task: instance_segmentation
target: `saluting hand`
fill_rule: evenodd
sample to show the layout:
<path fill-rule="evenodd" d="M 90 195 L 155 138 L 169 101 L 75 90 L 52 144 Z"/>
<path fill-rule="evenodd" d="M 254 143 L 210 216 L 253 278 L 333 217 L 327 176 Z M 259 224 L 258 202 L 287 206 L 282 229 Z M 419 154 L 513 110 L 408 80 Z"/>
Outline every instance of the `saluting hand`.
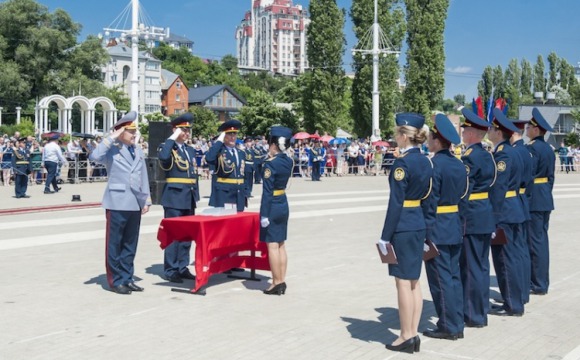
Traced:
<path fill-rule="evenodd" d="M 176 128 L 173 133 L 168 139 L 175 140 L 184 132 L 180 129 L 182 128 Z"/>
<path fill-rule="evenodd" d="M 116 139 L 125 131 L 124 128 L 120 128 L 116 130 L 111 134 L 111 138 L 113 139 Z"/>

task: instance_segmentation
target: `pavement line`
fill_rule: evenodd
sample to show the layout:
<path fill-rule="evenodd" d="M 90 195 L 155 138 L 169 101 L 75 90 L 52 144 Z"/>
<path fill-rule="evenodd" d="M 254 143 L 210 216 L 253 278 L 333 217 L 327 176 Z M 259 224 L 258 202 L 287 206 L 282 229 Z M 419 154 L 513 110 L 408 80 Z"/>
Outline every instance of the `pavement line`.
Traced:
<path fill-rule="evenodd" d="M 153 311 L 157 309 L 158 309 L 158 307 L 154 307 L 154 308 L 147 309 L 142 311 L 127 315 L 130 316 L 136 316 Z"/>
<path fill-rule="evenodd" d="M 53 245 L 77 242 L 104 239 L 105 233 L 105 228 L 98 230 L 46 235 L 23 238 L 17 238 L 0 240 L 0 251 L 5 250 L 12 250 L 32 247 L 46 245 Z M 381 206 L 367 206 L 361 207 L 319 210 L 294 212 L 289 215 L 291 219 L 313 218 L 323 216 L 373 212 L 379 211 L 386 212 L 386 204 Z M 158 225 L 141 226 L 140 232 L 140 236 L 152 234 L 156 234 L 158 230 Z"/>
<path fill-rule="evenodd" d="M 31 338 L 25 339 L 20 340 L 15 343 L 23 343 L 36 340 L 39 339 L 48 337 L 61 334 L 67 332 L 67 330 L 63 330 L 61 331 L 55 332 L 42 335 Z"/>
<path fill-rule="evenodd" d="M 478 358 L 458 355 L 448 353 L 444 353 L 427 350 L 424 351 L 424 352 L 429 354 L 433 354 L 437 356 L 437 357 L 446 358 L 464 359 L 469 360 L 473 360 Z"/>
<path fill-rule="evenodd" d="M 563 360 L 576 360 L 580 359 L 580 345 L 573 350 L 569 353 L 565 355 L 562 359 Z"/>

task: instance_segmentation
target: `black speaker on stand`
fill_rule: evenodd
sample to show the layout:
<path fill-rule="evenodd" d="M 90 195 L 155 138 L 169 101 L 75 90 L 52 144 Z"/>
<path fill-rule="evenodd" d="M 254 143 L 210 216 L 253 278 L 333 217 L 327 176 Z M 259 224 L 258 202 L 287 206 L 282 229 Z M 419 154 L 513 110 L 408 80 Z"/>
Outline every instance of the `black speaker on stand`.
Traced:
<path fill-rule="evenodd" d="M 149 150 L 148 157 L 157 157 L 157 151 L 159 146 L 164 143 L 167 138 L 173 134 L 171 123 L 167 122 L 149 122 Z"/>
<path fill-rule="evenodd" d="M 157 152 L 160 145 L 165 142 L 166 139 L 172 135 L 172 127 L 170 122 L 149 122 L 149 151 L 147 161 L 147 170 L 148 174 L 151 198 L 154 205 L 160 204 L 162 194 L 166 183 L 165 178 L 165 173 L 159 165 L 158 156 Z"/>

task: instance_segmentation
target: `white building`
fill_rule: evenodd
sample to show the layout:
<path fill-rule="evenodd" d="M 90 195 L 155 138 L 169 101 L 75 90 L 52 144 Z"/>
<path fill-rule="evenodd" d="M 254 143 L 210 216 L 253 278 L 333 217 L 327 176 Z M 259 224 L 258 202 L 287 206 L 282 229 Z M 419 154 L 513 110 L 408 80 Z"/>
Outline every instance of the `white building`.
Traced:
<path fill-rule="evenodd" d="M 142 114 L 161 112 L 161 61 L 153 57 L 151 53 L 147 51 L 139 51 L 138 69 L 139 91 L 138 112 Z M 105 86 L 112 88 L 119 87 L 129 98 L 131 93 L 132 63 L 131 56 L 132 52 L 131 47 L 124 44 L 110 45 L 106 49 L 110 56 L 110 61 L 102 69 L 103 82 Z"/>
<path fill-rule="evenodd" d="M 265 70 L 285 75 L 297 75 L 304 72 L 308 66 L 306 52 L 306 30 L 310 22 L 307 12 L 301 5 L 293 5 L 292 0 L 250 0 L 251 8 L 246 14 L 236 31 L 238 67 L 243 71 Z"/>

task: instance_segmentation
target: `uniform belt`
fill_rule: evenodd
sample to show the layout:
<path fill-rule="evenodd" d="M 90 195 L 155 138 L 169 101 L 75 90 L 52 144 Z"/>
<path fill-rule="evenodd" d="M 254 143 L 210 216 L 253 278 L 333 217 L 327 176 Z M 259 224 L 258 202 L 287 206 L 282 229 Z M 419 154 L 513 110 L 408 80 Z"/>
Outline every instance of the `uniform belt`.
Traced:
<path fill-rule="evenodd" d="M 410 208 L 419 207 L 421 202 L 420 200 L 404 200 L 403 205 L 404 208 Z"/>
<path fill-rule="evenodd" d="M 505 198 L 508 198 L 515 197 L 517 194 L 516 190 L 509 190 L 511 191 L 507 191 L 505 195 Z"/>
<path fill-rule="evenodd" d="M 448 205 L 446 206 L 437 206 L 437 214 L 451 213 L 455 213 L 459 211 L 458 205 Z"/>
<path fill-rule="evenodd" d="M 273 196 L 280 196 L 285 194 L 285 190 L 283 189 L 279 189 L 281 190 L 274 190 L 273 192 Z"/>
<path fill-rule="evenodd" d="M 534 180 L 534 184 L 541 184 L 546 183 L 548 182 L 548 178 L 547 177 L 543 177 L 541 178 L 535 178 Z"/>
<path fill-rule="evenodd" d="M 526 188 L 520 188 L 519 190 L 519 194 L 521 195 L 525 194 Z"/>
<path fill-rule="evenodd" d="M 255 163 L 251 162 L 245 161 L 245 164 L 248 165 L 252 165 Z"/>
<path fill-rule="evenodd" d="M 218 176 L 217 181 L 219 183 L 236 184 L 240 185 L 244 183 L 244 180 L 242 179 L 238 179 L 220 178 Z"/>
<path fill-rule="evenodd" d="M 16 164 L 19 165 L 25 164 L 29 164 L 29 161 L 17 161 Z"/>
<path fill-rule="evenodd" d="M 166 181 L 168 183 L 172 183 L 189 184 L 196 184 L 196 179 L 180 178 L 167 178 Z"/>
<path fill-rule="evenodd" d="M 474 193 L 470 194 L 469 198 L 470 202 L 472 200 L 481 200 L 488 199 L 488 192 L 482 192 L 480 193 Z"/>

